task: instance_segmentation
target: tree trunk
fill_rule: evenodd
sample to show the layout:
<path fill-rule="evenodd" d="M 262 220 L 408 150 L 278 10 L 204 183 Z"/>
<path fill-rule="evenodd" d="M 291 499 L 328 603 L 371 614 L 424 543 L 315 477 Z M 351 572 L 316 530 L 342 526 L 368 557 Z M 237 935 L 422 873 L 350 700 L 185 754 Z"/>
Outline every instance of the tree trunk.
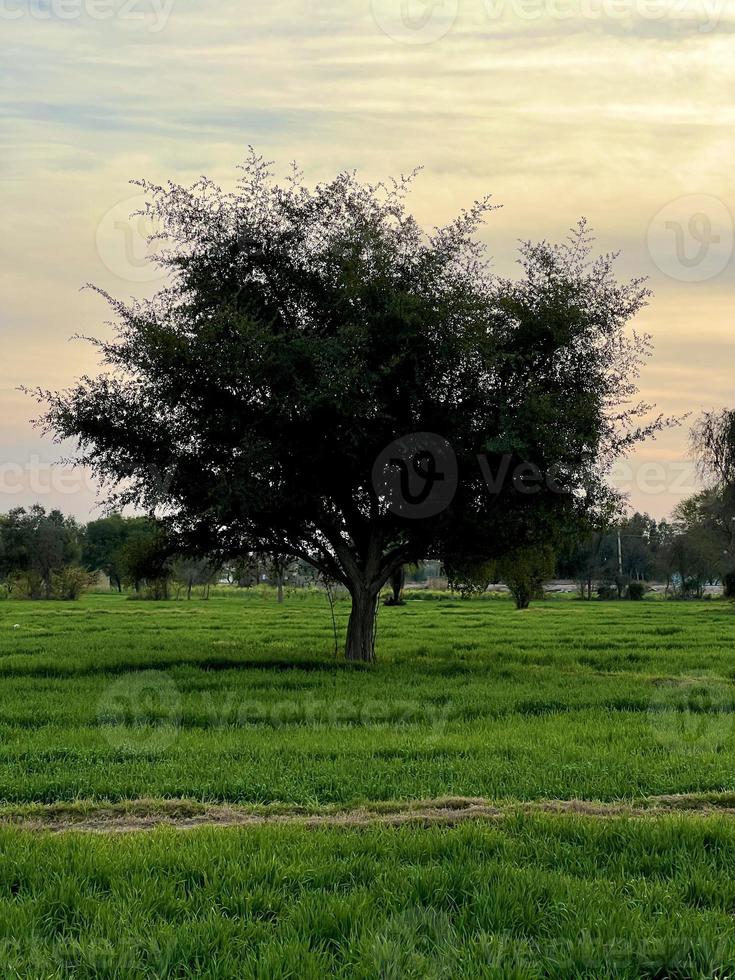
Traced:
<path fill-rule="evenodd" d="M 279 604 L 284 602 L 283 575 L 279 573 L 277 577 L 277 601 Z"/>
<path fill-rule="evenodd" d="M 513 593 L 517 610 L 525 610 L 530 607 L 531 597 L 531 593 L 525 589 L 518 589 Z"/>
<path fill-rule="evenodd" d="M 371 663 L 375 661 L 374 639 L 378 594 L 374 591 L 363 587 L 351 590 L 352 598 L 352 607 L 348 624 L 345 656 L 348 661 Z"/>
<path fill-rule="evenodd" d="M 392 596 L 388 604 L 396 606 L 403 604 L 402 594 L 405 583 L 405 567 L 401 566 L 390 576 L 390 583 L 392 591 Z"/>

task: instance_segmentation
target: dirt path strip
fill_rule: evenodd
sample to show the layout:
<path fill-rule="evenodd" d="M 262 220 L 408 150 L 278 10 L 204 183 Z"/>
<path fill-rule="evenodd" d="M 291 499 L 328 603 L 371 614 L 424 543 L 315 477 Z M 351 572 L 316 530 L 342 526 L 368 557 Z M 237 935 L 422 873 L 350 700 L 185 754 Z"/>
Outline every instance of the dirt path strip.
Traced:
<path fill-rule="evenodd" d="M 397 826 L 412 824 L 421 826 L 440 825 L 450 826 L 470 820 L 497 820 L 520 813 L 557 813 L 599 818 L 649 818 L 674 813 L 708 816 L 719 814 L 735 818 L 735 792 L 650 797 L 631 802 L 599 802 L 579 800 L 498 803 L 483 799 L 455 797 L 420 801 L 375 803 L 359 808 L 305 808 L 274 805 L 257 807 L 229 804 L 209 804 L 186 800 L 145 799 L 112 803 L 88 801 L 0 808 L 0 826 L 10 826 L 31 831 L 56 833 L 68 831 L 99 833 L 148 831 L 161 826 L 187 830 L 203 827 L 250 827 L 294 825 L 313 828 L 326 827 Z"/>

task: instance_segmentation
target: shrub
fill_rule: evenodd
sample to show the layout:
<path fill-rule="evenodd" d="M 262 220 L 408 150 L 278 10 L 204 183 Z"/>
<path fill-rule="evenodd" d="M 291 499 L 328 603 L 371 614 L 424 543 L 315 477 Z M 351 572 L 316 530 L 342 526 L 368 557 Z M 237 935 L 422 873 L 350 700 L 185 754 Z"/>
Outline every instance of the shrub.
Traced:
<path fill-rule="evenodd" d="M 724 575 L 722 580 L 724 596 L 730 599 L 735 599 L 735 571 L 730 571 Z"/>
<path fill-rule="evenodd" d="M 617 596 L 617 590 L 614 584 L 603 582 L 598 584 L 597 591 L 598 598 L 605 601 L 615 599 Z"/>
<path fill-rule="evenodd" d="M 639 601 L 643 599 L 648 587 L 645 583 L 638 581 L 633 581 L 629 583 L 627 590 L 627 598 L 633 601 Z"/>
<path fill-rule="evenodd" d="M 7 583 L 4 587 L 9 597 L 20 600 L 40 600 L 77 601 L 90 585 L 91 581 L 89 573 L 84 569 L 78 566 L 67 566 L 52 574 L 49 584 L 38 573 L 16 573 L 10 576 Z"/>
<path fill-rule="evenodd" d="M 166 578 L 155 578 L 141 584 L 136 591 L 128 596 L 128 600 L 133 601 L 165 601 L 169 599 L 170 595 L 170 579 Z"/>
<path fill-rule="evenodd" d="M 28 600 L 36 600 L 41 599 L 47 596 L 45 584 L 40 575 L 33 573 L 16 572 L 11 575 L 8 580 L 8 585 L 10 593 L 13 599 Z"/>
<path fill-rule="evenodd" d="M 92 578 L 86 570 L 78 566 L 68 566 L 52 576 L 51 598 L 63 601 L 77 601 L 92 583 Z"/>

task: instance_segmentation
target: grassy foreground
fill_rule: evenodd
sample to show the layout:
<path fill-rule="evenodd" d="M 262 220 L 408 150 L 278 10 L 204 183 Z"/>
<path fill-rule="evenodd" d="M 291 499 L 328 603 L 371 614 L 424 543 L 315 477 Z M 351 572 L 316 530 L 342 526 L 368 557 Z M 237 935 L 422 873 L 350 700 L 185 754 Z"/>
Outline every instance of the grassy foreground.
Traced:
<path fill-rule="evenodd" d="M 416 828 L 325 831 L 294 829 L 163 831 L 119 837 L 70 834 L 53 838 L 6 830 L 0 833 L 0 972 L 4 978 L 263 978 L 477 978 L 725 977 L 735 969 L 735 827 L 719 818 L 669 817 L 647 822 L 545 816 L 516 818 L 499 824 L 467 824 L 451 830 Z"/>
<path fill-rule="evenodd" d="M 626 800 L 658 794 L 724 792 L 735 786 L 734 613 L 727 603 L 594 603 L 552 599 L 520 614 L 502 599 L 421 601 L 380 612 L 379 665 L 361 670 L 335 660 L 329 609 L 318 597 L 292 598 L 283 607 L 258 595 L 156 605 L 93 595 L 77 605 L 0 602 L 0 814 L 65 801 L 79 811 L 142 797 L 319 809 L 451 796 L 475 796 L 495 800 Z M 732 814 L 691 813 L 602 816 L 511 810 L 495 819 L 447 826 L 253 826 L 120 834 L 34 833 L 14 827 L 0 828 L 0 977 L 389 977 L 724 977 L 735 972 L 735 821 Z M 344 631 L 348 605 L 339 603 L 338 629 Z"/>

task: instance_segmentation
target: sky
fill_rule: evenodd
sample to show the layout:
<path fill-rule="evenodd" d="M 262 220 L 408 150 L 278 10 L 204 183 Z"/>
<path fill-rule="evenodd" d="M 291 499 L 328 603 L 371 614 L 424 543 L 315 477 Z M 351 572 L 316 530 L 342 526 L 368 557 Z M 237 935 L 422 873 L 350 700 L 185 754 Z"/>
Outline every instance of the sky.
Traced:
<path fill-rule="evenodd" d="M 229 186 L 248 145 L 274 162 L 278 173 L 296 159 L 311 182 L 348 167 L 370 181 L 423 167 L 409 203 L 426 228 L 441 224 L 488 192 L 501 208 L 491 214 L 483 235 L 497 271 L 513 275 L 518 239 L 561 239 L 580 216 L 588 217 L 601 251 L 620 250 L 620 277 L 648 275 L 655 296 L 634 325 L 653 336 L 654 352 L 641 377 L 641 395 L 669 416 L 735 404 L 730 316 L 735 292 L 733 151 L 735 140 L 734 0 L 275 0 L 259 5 L 219 0 L 0 0 L 0 170 L 3 232 L 0 236 L 0 512 L 38 500 L 84 519 L 96 512 L 97 496 L 89 475 L 54 464 L 64 452 L 30 426 L 35 407 L 18 385 L 63 388 L 98 365 L 96 351 L 72 335 L 106 335 L 107 308 L 97 295 L 80 288 L 89 281 L 121 297 L 148 294 L 159 286 L 145 262 L 145 228 L 128 216 L 140 203 L 132 178 L 187 182 L 204 173 Z M 684 423 L 643 446 L 613 474 L 634 507 L 661 518 L 697 487 Z"/>

